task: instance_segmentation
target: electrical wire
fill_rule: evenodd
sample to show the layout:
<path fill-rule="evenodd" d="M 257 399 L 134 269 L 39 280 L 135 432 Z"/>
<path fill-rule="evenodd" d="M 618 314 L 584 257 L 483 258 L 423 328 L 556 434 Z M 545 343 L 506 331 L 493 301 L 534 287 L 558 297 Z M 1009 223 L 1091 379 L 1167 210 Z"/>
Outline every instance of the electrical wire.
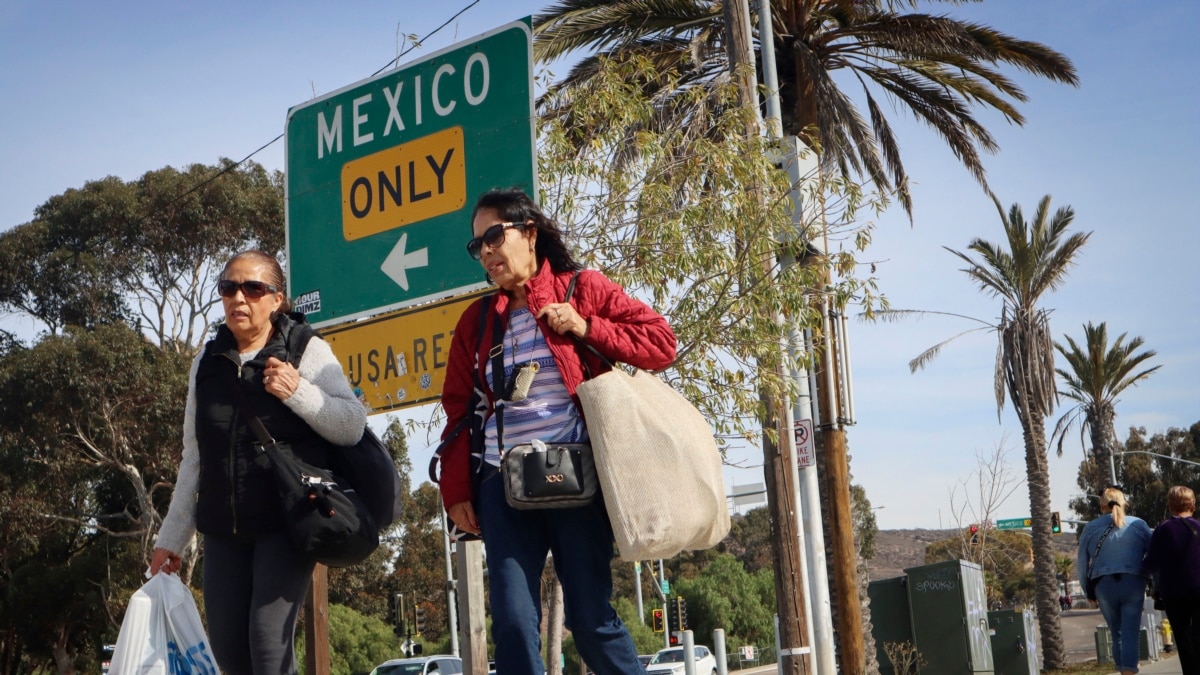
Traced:
<path fill-rule="evenodd" d="M 224 168 L 185 191 L 166 204 L 163 208 L 167 209 L 183 199 L 224 175 L 234 170 L 252 158 L 284 137 L 283 132 L 238 161 Z M 370 76 L 375 76 L 397 63 L 406 55 L 444 28 L 464 13 L 478 4 L 481 0 L 473 0 L 440 25 L 418 40 Z M 150 217 L 145 216 L 142 220 Z"/>

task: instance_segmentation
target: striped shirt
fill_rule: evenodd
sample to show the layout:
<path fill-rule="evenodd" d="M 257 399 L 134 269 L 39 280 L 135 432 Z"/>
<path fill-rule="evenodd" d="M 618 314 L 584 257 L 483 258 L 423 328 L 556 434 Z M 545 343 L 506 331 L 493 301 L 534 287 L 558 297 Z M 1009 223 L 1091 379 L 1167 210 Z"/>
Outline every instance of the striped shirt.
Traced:
<path fill-rule="evenodd" d="M 496 401 L 497 410 L 503 405 L 505 449 L 538 439 L 548 442 L 586 442 L 588 438 L 583 421 L 561 377 L 560 371 L 533 316 L 527 308 L 512 311 L 503 342 L 504 382 L 510 383 L 517 369 L 533 361 L 537 362 L 539 369 L 534 376 L 526 398 L 518 402 Z M 495 413 L 485 422 L 485 462 L 494 466 L 500 466 Z M 492 363 L 489 359 L 486 368 L 487 382 L 492 383 Z M 506 392 L 497 392 L 498 397 Z"/>

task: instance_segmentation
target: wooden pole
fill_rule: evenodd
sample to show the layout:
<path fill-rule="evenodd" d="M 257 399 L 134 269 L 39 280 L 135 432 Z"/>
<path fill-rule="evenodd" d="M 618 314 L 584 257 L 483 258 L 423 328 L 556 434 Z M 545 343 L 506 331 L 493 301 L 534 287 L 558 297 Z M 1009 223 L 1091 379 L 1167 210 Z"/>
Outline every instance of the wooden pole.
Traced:
<path fill-rule="evenodd" d="M 485 675 L 488 671 L 488 661 L 484 598 L 482 541 L 456 542 L 455 558 L 458 582 L 458 592 L 457 597 L 459 617 L 461 655 L 465 675 Z"/>
<path fill-rule="evenodd" d="M 793 487 L 794 446 L 788 442 L 775 443 L 764 433 L 764 471 L 770 516 L 777 609 L 779 617 L 779 637 L 780 673 L 787 675 L 806 675 L 811 672 L 811 651 L 806 643 L 808 634 L 804 595 L 805 591 L 801 569 L 801 552 L 798 544 L 797 513 L 800 507 Z M 747 130 L 747 137 L 758 137 L 757 112 L 758 100 L 751 36 L 749 7 L 746 0 L 728 0 L 723 6 L 726 46 L 731 71 L 739 89 L 742 106 L 754 114 Z M 769 418 L 764 421 L 764 429 L 774 428 L 781 442 L 792 438 L 790 406 L 785 397 L 772 399 L 764 395 L 763 402 Z M 765 260 L 763 274 L 770 274 L 776 261 Z M 778 373 L 782 378 L 782 365 Z"/>
<path fill-rule="evenodd" d="M 306 598 L 304 608 L 306 617 L 305 626 L 305 675 L 330 675 L 329 634 L 328 581 L 328 568 L 321 564 L 317 564 L 312 574 L 309 591 Z"/>

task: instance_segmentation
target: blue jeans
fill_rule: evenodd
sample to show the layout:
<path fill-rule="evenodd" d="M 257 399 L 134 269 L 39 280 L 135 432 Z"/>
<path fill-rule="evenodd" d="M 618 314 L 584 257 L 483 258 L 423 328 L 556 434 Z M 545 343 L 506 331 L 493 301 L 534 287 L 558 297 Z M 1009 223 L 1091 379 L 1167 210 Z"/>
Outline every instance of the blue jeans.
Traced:
<path fill-rule="evenodd" d="M 645 673 L 637 658 L 637 652 L 629 632 L 610 604 L 612 589 L 611 565 L 614 549 L 611 526 L 601 500 L 584 507 L 565 509 L 517 510 L 510 508 L 504 498 L 503 477 L 495 467 L 486 466 L 475 504 L 484 539 L 487 563 L 496 669 L 497 675 L 525 675 L 545 672 L 540 639 L 542 573 L 550 553 L 563 590 L 565 622 L 586 665 L 598 675 L 636 675 Z"/>
<path fill-rule="evenodd" d="M 1102 614 L 1110 630 L 1114 663 L 1119 670 L 1138 672 L 1140 624 L 1147 584 L 1147 578 L 1136 574 L 1125 573 L 1117 575 L 1106 575 L 1099 578 L 1096 588 L 1096 594 Z"/>

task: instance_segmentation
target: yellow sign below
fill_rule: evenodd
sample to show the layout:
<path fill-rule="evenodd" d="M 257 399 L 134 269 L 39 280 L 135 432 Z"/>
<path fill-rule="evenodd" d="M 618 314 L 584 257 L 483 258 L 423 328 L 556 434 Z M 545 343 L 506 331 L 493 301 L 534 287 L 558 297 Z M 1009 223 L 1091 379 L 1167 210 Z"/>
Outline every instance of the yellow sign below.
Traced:
<path fill-rule="evenodd" d="M 341 181 L 343 233 L 346 240 L 350 241 L 459 210 L 466 204 L 466 166 L 464 156 L 464 136 L 462 127 L 455 126 L 406 143 L 383 150 L 347 163 L 342 168 Z"/>
<path fill-rule="evenodd" d="M 356 394 L 368 407 L 371 414 L 431 403 L 440 400 L 453 331 L 460 317 L 471 302 L 489 291 L 485 290 L 383 315 L 364 321 L 336 326 L 321 331 L 341 364 Z"/>

